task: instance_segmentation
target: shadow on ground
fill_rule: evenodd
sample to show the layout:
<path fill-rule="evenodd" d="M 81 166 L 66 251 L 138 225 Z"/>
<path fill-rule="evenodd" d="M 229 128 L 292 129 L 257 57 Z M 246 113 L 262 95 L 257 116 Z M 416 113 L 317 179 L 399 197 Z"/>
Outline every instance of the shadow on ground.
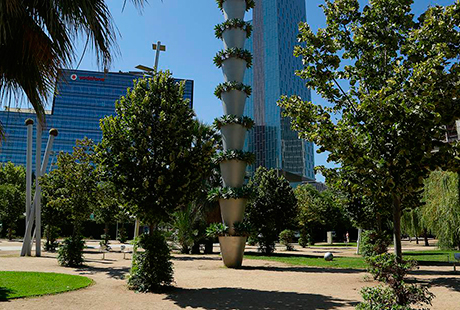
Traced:
<path fill-rule="evenodd" d="M 15 293 L 11 290 L 3 287 L 0 287 L 0 302 L 3 302 L 8 300 L 8 296 L 13 293 Z"/>
<path fill-rule="evenodd" d="M 218 261 L 222 260 L 221 257 L 216 257 L 202 256 L 204 257 L 196 256 L 174 255 L 172 258 L 172 260 L 183 261 L 188 261 L 201 260 L 205 260 Z"/>
<path fill-rule="evenodd" d="M 458 277 L 440 277 L 435 279 L 429 280 L 422 280 L 408 279 L 407 282 L 410 283 L 416 283 L 429 286 L 445 287 L 452 291 L 460 292 L 460 282 Z"/>
<path fill-rule="evenodd" d="M 110 277 L 111 278 L 122 280 L 126 278 L 124 277 L 129 273 L 130 269 L 129 267 L 111 267 L 113 266 L 107 267 L 106 267 L 84 266 L 75 270 L 81 275 L 89 275 L 99 273 L 104 273 Z"/>
<path fill-rule="evenodd" d="M 178 306 L 182 308 L 196 308 L 226 310 L 227 309 L 243 309 L 262 310 L 287 309 L 291 310 L 296 309 L 332 309 L 345 306 L 355 306 L 358 302 L 339 299 L 324 295 L 314 294 L 306 294 L 291 292 L 267 291 L 263 291 L 251 289 L 233 288 L 222 287 L 224 288 L 205 289 L 207 288 L 197 289 L 175 289 L 167 294 L 166 300 L 171 300 Z"/>

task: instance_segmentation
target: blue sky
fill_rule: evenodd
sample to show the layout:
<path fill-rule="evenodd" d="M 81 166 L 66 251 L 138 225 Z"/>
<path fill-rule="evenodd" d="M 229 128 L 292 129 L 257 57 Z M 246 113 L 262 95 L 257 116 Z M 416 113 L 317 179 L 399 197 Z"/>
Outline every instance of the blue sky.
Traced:
<path fill-rule="evenodd" d="M 123 0 L 108 1 L 114 19 L 119 31 L 118 44 L 119 52 L 112 64 L 110 71 L 133 71 L 138 64 L 153 67 L 155 53 L 152 49 L 152 43 L 159 41 L 166 45 L 167 52 L 161 52 L 159 68 L 163 70 L 170 70 L 176 78 L 194 79 L 195 83 L 194 96 L 194 108 L 198 118 L 207 123 L 212 123 L 213 119 L 222 115 L 222 108 L 220 102 L 213 94 L 215 86 L 223 81 L 222 72 L 214 66 L 212 60 L 217 51 L 222 49 L 222 42 L 214 38 L 214 25 L 223 22 L 223 16 L 213 0 L 150 0 L 141 15 L 129 2 L 122 13 Z M 319 6 L 324 0 L 307 0 L 307 21 L 314 31 L 325 26 L 325 17 Z M 414 13 L 418 15 L 431 5 L 452 5 L 456 0 L 415 0 L 413 5 Z M 94 55 L 90 50 L 84 56 L 78 69 L 91 70 L 99 70 Z M 326 154 L 315 154 L 315 165 L 332 166 L 326 162 Z M 312 101 L 316 103 L 326 103 L 320 97 L 312 92 Z M 83 44 L 80 43 L 78 55 L 82 56 Z M 319 175 L 316 179 L 323 181 L 323 177 Z M 245 19 L 252 19 L 249 13 Z M 360 0 L 364 5 L 367 1 Z"/>

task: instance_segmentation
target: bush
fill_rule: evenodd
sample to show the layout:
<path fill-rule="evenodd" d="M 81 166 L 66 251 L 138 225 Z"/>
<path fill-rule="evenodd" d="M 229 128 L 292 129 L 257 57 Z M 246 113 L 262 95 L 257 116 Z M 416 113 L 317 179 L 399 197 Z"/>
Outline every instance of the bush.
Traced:
<path fill-rule="evenodd" d="M 372 230 L 363 231 L 361 236 L 360 249 L 360 253 L 364 258 L 368 258 L 385 253 L 386 253 L 391 242 L 390 236 L 384 232 L 379 232 Z"/>
<path fill-rule="evenodd" d="M 294 232 L 291 230 L 286 229 L 281 232 L 279 236 L 280 242 L 282 245 L 286 246 L 286 250 L 289 251 L 293 251 L 294 249 L 294 248 L 291 243 L 293 242 L 294 236 Z"/>
<path fill-rule="evenodd" d="M 126 243 L 127 239 L 126 229 L 124 227 L 120 227 L 122 228 L 119 228 L 118 233 L 117 240 L 121 243 Z"/>
<path fill-rule="evenodd" d="M 169 287 L 173 281 L 173 269 L 171 259 L 170 250 L 163 234 L 158 231 L 154 231 L 149 234 L 144 234 L 137 238 L 134 243 L 135 253 L 133 256 L 133 263 L 128 282 L 128 288 L 142 292 L 161 292 L 165 287 Z M 143 248 L 144 252 L 136 251 L 139 247 Z"/>
<path fill-rule="evenodd" d="M 360 290 L 364 301 L 356 307 L 360 310 L 372 310 L 389 309 L 406 310 L 413 309 L 410 305 L 415 305 L 419 309 L 424 305 L 431 305 L 431 300 L 435 297 L 426 287 L 412 284 L 405 284 L 404 279 L 408 272 L 416 267 L 417 263 L 413 260 L 397 262 L 395 254 L 384 253 L 383 254 L 365 258 L 369 265 L 368 271 L 373 275 L 375 279 L 388 285 L 387 287 L 382 285 L 371 288 L 367 287 Z"/>
<path fill-rule="evenodd" d="M 82 265 L 84 261 L 83 255 L 83 251 L 85 243 L 82 236 L 74 236 L 64 239 L 64 240 L 58 250 L 58 261 L 61 266 L 72 267 L 77 267 Z"/>

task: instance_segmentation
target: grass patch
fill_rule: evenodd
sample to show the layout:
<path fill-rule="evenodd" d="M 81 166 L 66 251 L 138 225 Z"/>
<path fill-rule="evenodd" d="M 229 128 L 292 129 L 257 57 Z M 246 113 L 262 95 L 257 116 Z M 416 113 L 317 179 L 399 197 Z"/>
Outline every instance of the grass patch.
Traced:
<path fill-rule="evenodd" d="M 263 256 L 265 255 L 250 253 L 252 254 L 245 255 L 245 258 L 252 259 L 257 259 L 269 261 L 274 261 L 284 263 L 291 265 L 330 268 L 357 269 L 365 270 L 368 267 L 363 258 L 359 256 L 355 257 L 339 257 L 335 256 L 332 262 L 325 261 L 323 257 L 300 255 L 295 255 L 275 253 L 273 256 Z M 431 251 L 411 251 L 403 253 L 403 259 L 415 259 L 420 265 L 431 266 L 446 266 L 450 265 L 448 262 L 448 255 L 449 255 L 451 263 L 454 259 L 452 254 L 460 251 L 429 250 Z"/>
<path fill-rule="evenodd" d="M 458 253 L 460 251 L 450 250 L 429 250 L 427 251 L 413 251 L 403 252 L 403 258 L 409 259 L 408 258 L 416 260 L 421 264 L 428 265 L 431 261 L 432 263 L 439 262 L 443 262 L 454 261 L 454 253 Z"/>
<path fill-rule="evenodd" d="M 1 271 L 0 274 L 0 301 L 4 301 L 10 299 L 60 293 L 75 290 L 89 286 L 93 281 L 87 277 L 72 275 L 53 273 L 27 272 Z"/>
<path fill-rule="evenodd" d="M 253 255 L 245 255 L 244 258 L 254 259 L 258 259 L 262 260 L 273 261 L 299 266 L 306 266 L 319 267 L 332 268 L 355 269 L 366 269 L 367 265 L 362 257 L 334 257 L 333 261 L 327 261 L 322 257 L 291 255 L 290 256 L 286 255 L 281 256 L 275 255 L 271 256 Z"/>

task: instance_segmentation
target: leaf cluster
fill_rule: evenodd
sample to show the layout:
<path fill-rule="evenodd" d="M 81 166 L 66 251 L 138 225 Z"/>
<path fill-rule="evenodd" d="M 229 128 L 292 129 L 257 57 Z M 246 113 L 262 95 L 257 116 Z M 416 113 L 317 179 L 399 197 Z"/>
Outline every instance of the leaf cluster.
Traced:
<path fill-rule="evenodd" d="M 219 84 L 216 88 L 214 93 L 217 98 L 222 99 L 221 95 L 222 95 L 223 92 L 228 92 L 232 90 L 236 90 L 245 92 L 248 97 L 252 94 L 252 90 L 251 86 L 242 84 L 238 82 L 232 81 L 228 82 L 227 82 Z"/>
<path fill-rule="evenodd" d="M 223 62 L 228 59 L 231 58 L 238 58 L 244 60 L 246 63 L 246 67 L 249 68 L 252 66 L 252 62 L 253 58 L 252 54 L 247 50 L 239 48 L 233 48 L 235 47 L 219 51 L 214 58 L 214 63 L 218 68 L 222 67 Z"/>
<path fill-rule="evenodd" d="M 242 199 L 240 198 L 248 199 L 252 199 L 254 196 L 254 191 L 252 187 L 248 185 L 239 188 L 221 187 L 215 188 L 211 190 L 208 194 L 208 200 L 212 200 L 210 201 L 221 199 Z"/>
<path fill-rule="evenodd" d="M 209 238 L 217 238 L 217 237 L 226 235 L 228 232 L 228 228 L 225 224 L 221 223 L 213 223 L 209 225 L 206 230 L 206 236 Z"/>
<path fill-rule="evenodd" d="M 255 161 L 255 156 L 254 154 L 250 152 L 246 152 L 239 150 L 227 150 L 218 153 L 213 157 L 213 161 L 216 163 L 220 163 L 224 161 L 235 160 L 243 161 L 245 162 L 249 165 L 253 164 Z"/>
<path fill-rule="evenodd" d="M 246 11 L 248 11 L 253 8 L 254 8 L 255 4 L 255 1 L 253 0 L 244 0 L 246 3 Z M 216 0 L 216 2 L 218 5 L 219 9 L 223 10 L 223 3 L 227 0 Z"/>
<path fill-rule="evenodd" d="M 247 129 L 249 130 L 254 126 L 254 122 L 250 117 L 242 116 L 244 117 L 239 117 L 235 115 L 225 115 L 223 116 L 214 120 L 213 126 L 219 130 L 224 126 L 226 125 L 233 124 L 237 124 L 241 125 Z"/>
<path fill-rule="evenodd" d="M 239 28 L 246 32 L 246 37 L 248 38 L 251 36 L 253 28 L 250 22 L 246 22 L 240 19 L 230 19 L 222 23 L 215 26 L 215 34 L 216 38 L 221 39 L 224 31 L 230 29 L 235 28 Z"/>

